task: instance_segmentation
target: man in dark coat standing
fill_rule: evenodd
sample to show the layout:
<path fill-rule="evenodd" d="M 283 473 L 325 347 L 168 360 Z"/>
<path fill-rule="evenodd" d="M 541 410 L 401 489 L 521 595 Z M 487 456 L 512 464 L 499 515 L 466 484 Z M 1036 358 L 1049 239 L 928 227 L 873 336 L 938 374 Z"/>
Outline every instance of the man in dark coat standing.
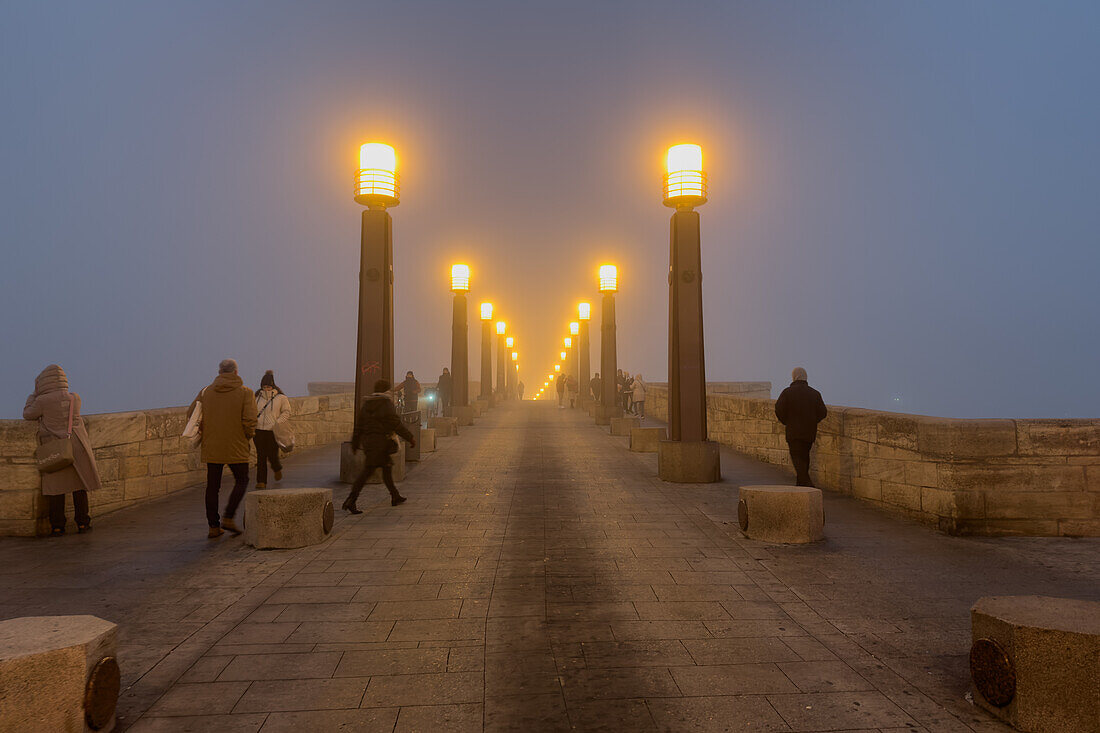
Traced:
<path fill-rule="evenodd" d="M 452 396 L 452 388 L 453 384 L 451 375 L 448 368 L 444 367 L 442 372 L 437 381 L 437 390 L 439 397 L 439 403 L 442 415 L 447 415 L 446 410 L 451 406 Z"/>
<path fill-rule="evenodd" d="M 819 392 L 808 385 L 806 369 L 799 367 L 792 370 L 792 384 L 784 389 L 775 403 L 775 413 L 778 419 L 784 426 L 791 459 L 796 472 L 796 485 L 810 487 L 814 486 L 809 473 L 811 448 L 816 438 L 818 423 L 827 417 L 827 408 Z"/>
<path fill-rule="evenodd" d="M 368 396 L 363 402 L 352 438 L 352 448 L 356 451 L 363 451 L 365 459 L 364 468 L 353 484 L 351 491 L 341 507 L 353 514 L 363 513 L 356 506 L 358 496 L 371 475 L 377 469 L 381 469 L 382 479 L 391 496 L 391 505 L 395 506 L 407 500 L 397 492 L 393 479 L 391 455 L 397 452 L 398 447 L 392 435 L 396 433 L 414 447 L 417 441 L 398 416 L 389 392 L 391 387 L 389 381 L 382 379 L 374 383 L 374 393 Z"/>

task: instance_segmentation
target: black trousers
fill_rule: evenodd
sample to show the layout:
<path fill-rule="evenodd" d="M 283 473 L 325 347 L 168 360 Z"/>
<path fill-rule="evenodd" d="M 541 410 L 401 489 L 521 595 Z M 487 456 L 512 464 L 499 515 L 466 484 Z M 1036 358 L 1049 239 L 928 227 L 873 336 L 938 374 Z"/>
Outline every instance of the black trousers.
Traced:
<path fill-rule="evenodd" d="M 65 501 L 65 494 L 47 496 L 48 510 L 51 528 L 64 530 L 66 524 Z M 88 494 L 86 490 L 82 489 L 72 492 L 74 511 L 74 520 L 78 526 L 90 525 L 90 520 Z"/>
<path fill-rule="evenodd" d="M 207 519 L 210 527 L 220 527 L 220 518 L 218 512 L 218 503 L 223 471 L 225 464 L 217 463 L 207 463 L 208 472 L 205 499 Z M 228 464 L 234 478 L 234 485 L 225 509 L 225 518 L 232 519 L 240 502 L 244 495 L 248 484 L 248 462 Z"/>
<path fill-rule="evenodd" d="M 265 430 L 256 430 L 254 440 L 257 453 L 257 466 L 256 479 L 257 483 L 267 483 L 268 463 L 273 471 L 282 471 L 282 466 L 278 446 L 273 431 Z"/>
<path fill-rule="evenodd" d="M 380 468 L 383 482 L 390 494 L 391 498 L 400 496 L 394 482 L 392 472 L 392 465 L 374 466 L 370 465 L 366 465 L 363 470 L 355 480 L 348 498 L 348 503 L 355 504 L 362 489 L 367 482 L 374 471 Z"/>
<path fill-rule="evenodd" d="M 796 440 L 788 439 L 789 451 L 793 466 L 796 472 L 796 486 L 815 487 L 809 474 L 810 464 L 810 452 L 814 441 Z"/>

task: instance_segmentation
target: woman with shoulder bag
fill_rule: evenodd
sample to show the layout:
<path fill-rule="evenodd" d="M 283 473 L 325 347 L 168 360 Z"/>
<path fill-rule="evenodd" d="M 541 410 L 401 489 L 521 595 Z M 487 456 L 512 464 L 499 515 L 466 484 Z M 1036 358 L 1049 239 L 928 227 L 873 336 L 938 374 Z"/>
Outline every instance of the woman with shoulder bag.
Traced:
<path fill-rule="evenodd" d="M 66 520 L 64 495 L 73 494 L 74 516 L 78 531 L 82 533 L 91 529 L 88 497 L 87 492 L 99 489 L 101 484 L 88 434 L 80 414 L 81 400 L 78 394 L 69 392 L 67 378 L 60 366 L 53 364 L 46 367 L 35 380 L 35 392 L 28 397 L 23 413 L 24 420 L 38 420 L 40 448 L 36 455 L 41 475 L 42 494 L 47 498 L 52 537 L 65 534 Z"/>
<path fill-rule="evenodd" d="M 282 477 L 282 468 L 276 431 L 282 432 L 293 413 L 289 398 L 276 386 L 272 370 L 267 370 L 261 380 L 261 387 L 256 392 L 257 426 L 254 439 L 257 455 L 256 489 L 266 488 L 268 467 L 269 462 L 274 474 L 274 481 L 280 481 Z"/>

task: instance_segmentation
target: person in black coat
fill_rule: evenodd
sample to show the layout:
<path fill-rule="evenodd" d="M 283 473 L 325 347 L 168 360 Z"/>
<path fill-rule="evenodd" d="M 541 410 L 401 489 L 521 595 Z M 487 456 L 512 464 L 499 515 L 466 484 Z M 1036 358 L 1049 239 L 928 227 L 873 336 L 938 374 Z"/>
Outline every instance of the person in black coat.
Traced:
<path fill-rule="evenodd" d="M 357 499 L 363 487 L 375 469 L 381 469 L 382 479 L 390 494 L 392 507 L 407 500 L 397 492 L 393 479 L 391 455 L 397 452 L 398 446 L 392 435 L 396 433 L 414 447 L 417 441 L 399 417 L 388 393 L 391 387 L 389 381 L 382 379 L 374 383 L 374 393 L 368 396 L 361 407 L 351 443 L 354 451 L 363 451 L 365 459 L 363 470 L 354 482 L 350 494 L 341 507 L 353 514 L 363 513 L 356 506 Z"/>
<path fill-rule="evenodd" d="M 814 486 L 809 474 L 811 448 L 816 438 L 818 423 L 826 417 L 828 411 L 820 393 L 808 385 L 806 370 L 800 367 L 793 370 L 791 385 L 784 389 L 775 403 L 775 413 L 778 419 L 785 427 L 785 433 L 793 466 L 796 472 L 796 485 L 810 487 Z"/>
<path fill-rule="evenodd" d="M 437 390 L 439 397 L 439 403 L 442 414 L 447 415 L 446 411 L 451 405 L 453 380 L 448 368 L 444 367 L 442 372 L 437 381 Z"/>

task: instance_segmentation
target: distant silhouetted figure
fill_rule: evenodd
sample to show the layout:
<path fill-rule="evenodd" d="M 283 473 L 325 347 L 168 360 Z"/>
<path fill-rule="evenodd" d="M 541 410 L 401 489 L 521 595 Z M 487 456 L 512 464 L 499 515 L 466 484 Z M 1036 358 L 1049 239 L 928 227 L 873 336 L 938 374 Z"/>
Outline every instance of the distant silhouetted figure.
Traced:
<path fill-rule="evenodd" d="M 519 381 L 517 387 L 518 394 L 518 398 L 522 401 L 525 388 L 524 382 Z"/>
<path fill-rule="evenodd" d="M 42 444 L 69 436 L 72 452 L 72 461 L 69 465 L 41 474 L 41 490 L 47 501 L 52 537 L 66 533 L 65 494 L 72 494 L 75 520 L 79 532 L 91 530 L 88 491 L 102 488 L 90 440 L 80 411 L 81 399 L 78 394 L 70 392 L 66 375 L 60 366 L 51 363 L 35 378 L 35 391 L 27 399 L 23 413 L 24 420 L 37 420 L 39 426 L 38 441 Z"/>
<path fill-rule="evenodd" d="M 601 401 L 602 391 L 602 381 L 599 373 L 596 373 L 594 377 L 590 381 L 589 386 L 593 400 L 598 403 Z"/>
<path fill-rule="evenodd" d="M 806 370 L 800 367 L 793 370 L 791 385 L 784 389 L 775 403 L 775 415 L 784 426 L 791 459 L 796 472 L 796 485 L 810 487 L 814 486 L 809 473 L 811 448 L 816 438 L 818 423 L 827 417 L 827 408 L 819 392 L 808 385 Z"/>
<path fill-rule="evenodd" d="M 417 442 L 398 415 L 389 394 L 391 384 L 385 379 L 375 382 L 374 391 L 363 402 L 352 438 L 352 449 L 363 451 L 365 460 L 363 471 L 355 480 L 349 495 L 341 507 L 353 514 L 363 513 L 356 506 L 358 496 L 371 475 L 377 469 L 381 469 L 382 479 L 391 496 L 391 505 L 396 506 L 406 500 L 399 494 L 392 478 L 392 455 L 398 451 L 396 440 L 391 436 L 395 433 L 405 439 L 414 448 Z"/>
<path fill-rule="evenodd" d="M 631 383 L 632 409 L 635 415 L 643 419 L 645 418 L 646 386 L 640 373 L 636 374 Z"/>
<path fill-rule="evenodd" d="M 577 399 L 579 392 L 577 380 L 573 375 L 569 375 L 566 379 L 566 386 L 569 403 L 569 408 L 575 408 Z"/>
<path fill-rule="evenodd" d="M 234 359 L 224 359 L 219 364 L 218 375 L 213 382 L 201 391 L 192 404 L 188 413 L 188 419 L 198 404 L 202 404 L 201 461 L 207 465 L 206 510 L 209 527 L 208 537 L 212 539 L 220 536 L 227 529 L 235 535 L 242 534 L 234 519 L 235 512 L 247 489 L 250 454 L 250 442 L 254 437 L 257 425 L 257 410 L 255 396 L 238 375 L 238 365 Z M 227 502 L 223 518 L 219 518 L 217 509 L 223 472 L 227 463 L 234 478 L 234 486 Z"/>
<path fill-rule="evenodd" d="M 405 379 L 399 386 L 402 390 L 404 402 L 404 411 L 407 413 L 418 411 L 418 405 L 419 395 L 421 391 L 421 385 L 415 377 L 412 371 L 408 371 Z"/>
<path fill-rule="evenodd" d="M 555 386 L 558 396 L 559 408 L 563 409 L 565 408 L 564 399 L 565 401 L 566 383 L 567 380 L 565 372 L 558 374 L 555 380 Z"/>
<path fill-rule="evenodd" d="M 453 381 L 448 368 L 444 367 L 442 372 L 437 381 L 437 390 L 439 397 L 440 410 L 443 415 L 447 414 L 447 409 L 451 406 Z"/>

